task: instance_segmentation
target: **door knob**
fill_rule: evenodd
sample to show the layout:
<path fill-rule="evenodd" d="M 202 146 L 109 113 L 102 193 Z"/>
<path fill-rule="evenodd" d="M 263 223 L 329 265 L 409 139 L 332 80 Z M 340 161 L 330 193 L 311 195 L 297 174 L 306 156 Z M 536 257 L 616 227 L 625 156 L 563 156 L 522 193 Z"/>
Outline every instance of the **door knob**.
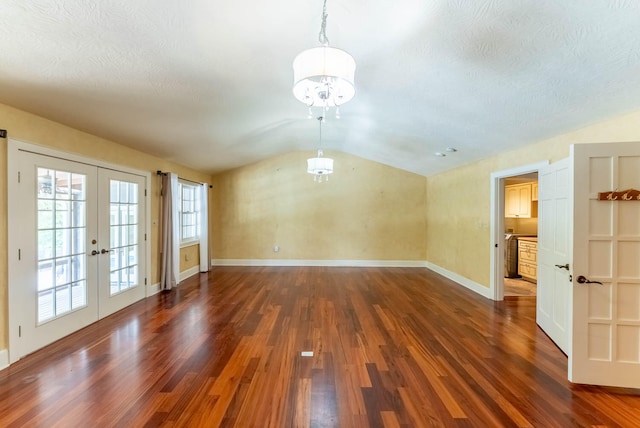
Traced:
<path fill-rule="evenodd" d="M 103 249 L 101 250 L 101 254 L 105 254 L 109 252 L 109 250 Z"/>
<path fill-rule="evenodd" d="M 581 275 L 577 277 L 577 282 L 581 284 L 598 284 L 602 285 L 602 282 L 597 281 L 593 281 L 589 280 L 585 277 Z"/>
<path fill-rule="evenodd" d="M 100 253 L 96 250 L 93 250 L 91 253 L 92 256 L 97 255 Z"/>
<path fill-rule="evenodd" d="M 567 263 L 563 265 L 560 265 L 556 264 L 555 266 L 559 268 L 569 270 L 569 264 Z"/>

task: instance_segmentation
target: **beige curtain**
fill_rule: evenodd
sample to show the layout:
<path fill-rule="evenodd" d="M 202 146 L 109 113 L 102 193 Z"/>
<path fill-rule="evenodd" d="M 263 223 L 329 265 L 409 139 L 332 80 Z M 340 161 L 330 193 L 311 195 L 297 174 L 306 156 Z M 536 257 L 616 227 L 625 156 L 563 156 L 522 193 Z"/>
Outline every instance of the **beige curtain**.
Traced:
<path fill-rule="evenodd" d="M 200 253 L 200 272 L 206 272 L 210 270 L 209 250 L 208 213 L 208 185 L 204 182 L 200 187 L 201 194 L 200 197 L 200 241 L 199 245 Z"/>
<path fill-rule="evenodd" d="M 162 246 L 161 269 L 160 288 L 163 290 L 169 290 L 178 285 L 179 271 L 180 241 L 179 227 L 178 208 L 180 201 L 180 196 L 178 190 L 178 176 L 173 173 L 166 173 L 162 178 L 162 223 L 161 227 L 162 237 Z"/>

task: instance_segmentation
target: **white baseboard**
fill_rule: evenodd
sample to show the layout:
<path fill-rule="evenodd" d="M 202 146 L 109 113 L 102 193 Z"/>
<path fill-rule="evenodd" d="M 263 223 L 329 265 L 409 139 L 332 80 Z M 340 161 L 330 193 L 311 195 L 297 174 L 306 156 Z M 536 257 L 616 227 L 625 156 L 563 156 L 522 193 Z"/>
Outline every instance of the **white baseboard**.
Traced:
<path fill-rule="evenodd" d="M 491 289 L 482 285 L 463 276 L 445 269 L 430 262 L 425 262 L 425 266 L 429 269 L 459 284 L 464 287 L 469 289 L 489 299 L 493 299 L 493 294 Z"/>
<path fill-rule="evenodd" d="M 9 365 L 9 356 L 7 348 L 2 350 L 0 350 L 0 370 L 2 370 L 8 367 Z"/>
<path fill-rule="evenodd" d="M 198 274 L 200 271 L 200 266 L 198 265 L 181 272 L 180 271 L 179 278 L 179 282 L 181 282 L 194 275 Z"/>
<path fill-rule="evenodd" d="M 154 295 L 160 292 L 161 291 L 160 287 L 160 283 L 158 282 L 147 287 L 147 297 Z"/>
<path fill-rule="evenodd" d="M 193 267 L 179 273 L 178 284 L 186 279 L 199 273 L 200 269 L 199 265 Z M 147 289 L 147 297 L 157 294 L 161 291 L 161 287 L 159 282 L 151 285 Z"/>
<path fill-rule="evenodd" d="M 211 259 L 212 266 L 265 266 L 284 267 L 307 266 L 340 267 L 426 267 L 424 261 L 388 260 L 294 260 L 272 259 Z"/>

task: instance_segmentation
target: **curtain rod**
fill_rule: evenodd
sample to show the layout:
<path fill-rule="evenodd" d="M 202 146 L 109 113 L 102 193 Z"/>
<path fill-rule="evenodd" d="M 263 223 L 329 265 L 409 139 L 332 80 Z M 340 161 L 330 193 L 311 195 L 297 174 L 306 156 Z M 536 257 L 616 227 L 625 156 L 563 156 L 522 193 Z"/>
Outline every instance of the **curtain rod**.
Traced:
<path fill-rule="evenodd" d="M 209 189 L 210 188 L 213 188 L 213 186 L 207 183 L 204 183 L 198 182 L 184 178 L 178 176 L 179 179 L 185 181 L 200 185 L 201 184 L 208 184 Z M 167 173 L 160 170 L 157 170 L 156 173 L 158 175 L 166 175 Z"/>

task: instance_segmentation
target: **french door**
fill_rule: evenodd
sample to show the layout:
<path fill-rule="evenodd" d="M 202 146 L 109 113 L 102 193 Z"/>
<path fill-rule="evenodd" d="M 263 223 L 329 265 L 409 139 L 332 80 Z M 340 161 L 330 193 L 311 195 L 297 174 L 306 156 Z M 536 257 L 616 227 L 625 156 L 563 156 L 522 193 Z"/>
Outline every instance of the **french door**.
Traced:
<path fill-rule="evenodd" d="M 145 205 L 144 186 L 144 177 L 107 169 L 98 169 L 98 242 L 100 246 L 98 258 L 98 267 L 99 281 L 98 288 L 99 318 L 109 315 L 145 297 L 144 270 L 144 242 L 145 238 L 144 219 Z"/>
<path fill-rule="evenodd" d="M 9 295 L 10 359 L 12 363 L 25 355 L 88 325 L 145 297 L 146 225 L 145 177 L 54 157 L 23 151 L 11 158 L 9 181 L 9 247 L 12 253 L 9 257 Z"/>

